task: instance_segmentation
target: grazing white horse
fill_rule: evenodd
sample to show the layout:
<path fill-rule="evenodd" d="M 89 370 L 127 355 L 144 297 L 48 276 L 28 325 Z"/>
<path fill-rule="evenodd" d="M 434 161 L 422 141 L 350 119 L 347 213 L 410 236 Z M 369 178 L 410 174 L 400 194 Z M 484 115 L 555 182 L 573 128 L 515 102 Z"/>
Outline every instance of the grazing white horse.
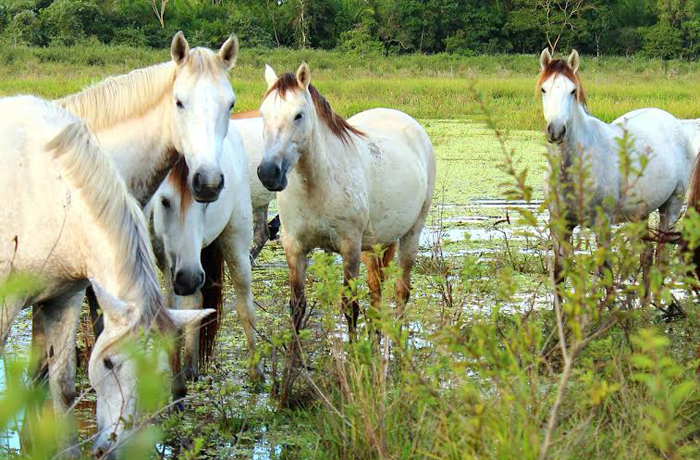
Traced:
<path fill-rule="evenodd" d="M 282 227 L 282 241 L 289 269 L 291 292 L 290 305 L 294 327 L 299 330 L 305 309 L 304 285 L 307 254 L 316 247 L 340 253 L 343 263 L 345 285 L 358 276 L 361 256 L 368 269 L 368 280 L 373 307 L 381 301 L 382 270 L 391 259 L 398 241 L 399 265 L 403 272 L 396 285 L 397 313 L 400 318 L 409 296 L 411 270 L 419 247 L 419 237 L 431 204 L 435 178 L 435 157 L 429 137 L 418 122 L 404 113 L 388 109 L 372 109 L 356 115 L 346 121 L 333 112 L 329 104 L 311 84 L 309 68 L 304 62 L 295 74 L 290 73 L 278 77 L 268 65 L 265 73 L 268 89 L 261 106 L 264 123 L 264 155 L 258 169 L 259 180 L 271 191 L 276 191 Z M 358 302 L 344 298 L 342 307 L 352 336 L 359 313 Z M 375 244 L 386 248 L 385 257 L 376 257 L 373 251 Z"/>
<path fill-rule="evenodd" d="M 251 259 L 255 259 L 270 238 L 270 232 L 268 224 L 268 210 L 270 202 L 275 199 L 276 194 L 263 186 L 257 175 L 257 168 L 262 159 L 263 151 L 263 122 L 261 114 L 258 110 L 237 113 L 231 116 L 231 127 L 235 127 L 240 134 L 248 156 L 249 177 L 250 183 L 251 201 L 253 212 L 253 245 L 251 251 Z"/>
<path fill-rule="evenodd" d="M 83 120 L 100 143 L 101 147 L 112 159 L 130 192 L 143 207 L 148 202 L 179 157 L 184 157 L 190 173 L 187 181 L 195 200 L 208 203 L 216 198 L 225 184 L 220 162 L 222 149 L 229 125 L 229 114 L 236 100 L 228 78 L 228 71 L 234 66 L 238 52 L 238 40 L 233 34 L 217 52 L 203 48 L 191 49 L 183 34 L 179 31 L 173 38 L 171 46 L 171 61 L 136 70 L 124 75 L 111 77 L 76 94 L 64 97 L 55 103 Z M 32 339 L 40 350 L 44 350 L 40 317 L 35 315 Z M 88 296 L 96 320 L 97 306 L 94 297 Z"/>
<path fill-rule="evenodd" d="M 580 158 L 589 169 L 592 194 L 584 209 L 578 209 L 578 203 L 567 203 L 570 229 L 566 236 L 567 242 L 575 225 L 590 224 L 596 215 L 596 208 L 602 207 L 609 222 L 644 219 L 657 209 L 660 215 L 660 231 L 667 232 L 680 216 L 697 149 L 689 135 L 695 122 L 682 122 L 667 112 L 654 108 L 639 109 L 628 113 L 608 124 L 589 114 L 585 106 L 585 95 L 578 72 L 580 58 L 575 49 L 566 60 L 554 60 L 546 48 L 540 56 L 541 71 L 536 85 L 541 94 L 548 141 L 556 146 L 564 165 L 571 165 L 575 158 Z M 632 138 L 629 153 L 631 164 L 639 165 L 643 155 L 648 161 L 640 177 L 625 178 L 620 170 L 619 141 L 626 133 Z M 555 278 L 561 281 L 563 242 L 555 241 Z M 576 216 L 584 216 L 585 222 L 579 221 Z"/>
<path fill-rule="evenodd" d="M 249 249 L 252 238 L 252 217 L 247 155 L 235 126 L 231 126 L 225 140 L 221 165 L 226 178 L 226 183 L 217 201 L 209 204 L 195 202 L 187 185 L 187 167 L 184 161 L 180 160 L 157 191 L 147 208 L 151 216 L 154 245 L 162 255 L 160 263 L 169 291 L 170 306 L 179 304 L 178 308 L 200 308 L 208 306 L 222 307 L 223 261 L 228 265 L 236 294 L 236 307 L 243 326 L 251 353 L 255 351 L 255 316 L 251 286 L 251 268 Z M 174 390 L 174 399 L 181 399 L 186 391 L 183 377 L 196 378 L 200 366 L 199 359 L 208 360 L 219 324 L 220 318 L 214 321 L 207 320 L 201 331 L 196 326 L 187 330 L 184 377 L 177 368 L 172 371 L 178 377 Z M 250 367 L 251 377 L 255 380 L 263 379 L 263 372 L 259 363 Z"/>
<path fill-rule="evenodd" d="M 50 364 L 50 389 L 57 414 L 71 413 L 75 397 L 75 343 L 78 318 L 86 286 L 91 282 L 103 308 L 105 319 L 104 333 L 97 340 L 89 364 L 89 378 L 97 396 L 97 434 L 94 445 L 96 453 L 115 457 L 115 447 L 130 428 L 125 424 L 137 418 L 136 375 L 132 360 L 117 346 L 125 341 L 133 341 L 141 327 L 153 324 L 166 331 L 204 317 L 213 311 L 168 311 L 164 309 L 144 217 L 138 204 L 129 194 L 115 167 L 88 132 L 82 121 L 51 103 L 28 96 L 0 99 L 0 114 L 4 115 L 0 124 L 0 196 L 4 204 L 0 209 L 0 281 L 17 272 L 34 274 L 40 281 L 40 289 L 28 295 L 11 298 L 0 307 L 0 351 L 4 345 L 12 324 L 20 310 L 31 305 L 38 305 L 45 331 L 46 351 Z M 79 448 L 73 447 L 68 454 L 80 456 Z"/>

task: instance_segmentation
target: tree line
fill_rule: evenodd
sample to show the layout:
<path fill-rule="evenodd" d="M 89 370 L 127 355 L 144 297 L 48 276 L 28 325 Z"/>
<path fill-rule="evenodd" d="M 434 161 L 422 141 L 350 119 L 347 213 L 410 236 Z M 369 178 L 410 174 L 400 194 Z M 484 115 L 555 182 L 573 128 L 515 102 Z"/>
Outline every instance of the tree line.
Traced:
<path fill-rule="evenodd" d="M 364 54 L 438 53 L 446 52 L 466 55 L 504 53 L 537 53 L 546 45 L 558 49 L 577 48 L 580 52 L 597 55 L 629 55 L 639 53 L 652 57 L 694 59 L 700 57 L 700 0 L 171 0 L 0 0 L 0 37 L 6 42 L 29 46 L 70 45 L 84 41 L 157 48 L 167 47 L 174 32 L 182 29 L 193 43 L 215 47 L 220 45 L 232 30 L 246 47 L 285 47 L 331 49 Z"/>

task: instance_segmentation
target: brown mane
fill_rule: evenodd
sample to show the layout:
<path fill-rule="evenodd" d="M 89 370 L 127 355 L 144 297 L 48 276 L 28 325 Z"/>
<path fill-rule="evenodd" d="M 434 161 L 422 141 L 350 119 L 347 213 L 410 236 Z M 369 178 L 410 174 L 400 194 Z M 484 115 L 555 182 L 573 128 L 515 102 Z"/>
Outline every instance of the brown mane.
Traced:
<path fill-rule="evenodd" d="M 188 184 L 189 170 L 184 157 L 181 157 L 172 168 L 167 178 L 171 183 L 180 197 L 180 219 L 181 223 L 184 222 L 184 217 L 187 210 L 193 201 L 193 196 Z"/>
<path fill-rule="evenodd" d="M 243 112 L 239 112 L 232 114 L 231 113 L 230 119 L 242 119 L 257 118 L 262 116 L 260 111 L 258 110 L 250 110 L 248 111 Z"/>
<path fill-rule="evenodd" d="M 545 68 L 541 71 L 536 84 L 536 93 L 538 97 L 543 83 L 548 80 L 551 76 L 559 74 L 571 80 L 576 86 L 576 93 L 577 101 L 585 107 L 586 103 L 585 91 L 578 73 L 574 73 L 573 69 L 569 65 L 566 60 L 556 59 L 549 62 Z"/>
<path fill-rule="evenodd" d="M 333 111 L 330 105 L 327 101 L 318 91 L 313 85 L 309 85 L 309 91 L 315 107 L 316 112 L 319 118 L 324 121 L 333 134 L 340 138 L 345 144 L 351 140 L 351 133 L 360 136 L 366 136 L 363 132 L 353 127 L 344 119 Z M 276 90 L 281 98 L 285 98 L 286 92 L 300 90 L 300 85 L 295 74 L 291 73 L 287 73 L 280 76 L 274 84 L 267 90 L 264 99 L 272 92 Z"/>
<path fill-rule="evenodd" d="M 213 349 L 216 337 L 221 325 L 223 317 L 223 302 L 224 260 L 223 253 L 219 245 L 216 242 L 201 250 L 201 261 L 205 274 L 205 283 L 201 290 L 203 299 L 202 308 L 212 308 L 216 310 L 215 314 L 209 316 L 203 320 L 200 330 L 199 365 L 200 372 L 205 372 L 213 353 Z"/>

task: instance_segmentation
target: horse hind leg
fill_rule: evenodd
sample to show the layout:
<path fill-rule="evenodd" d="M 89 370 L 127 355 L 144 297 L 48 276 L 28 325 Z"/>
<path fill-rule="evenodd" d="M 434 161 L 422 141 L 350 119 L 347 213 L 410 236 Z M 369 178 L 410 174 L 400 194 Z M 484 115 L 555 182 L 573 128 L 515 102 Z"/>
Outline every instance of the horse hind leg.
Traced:
<path fill-rule="evenodd" d="M 367 269 L 367 278 L 370 294 L 370 302 L 375 315 L 381 310 L 382 292 L 383 286 L 386 276 L 384 270 L 390 263 L 394 255 L 397 243 L 393 243 L 385 248 L 382 254 L 379 255 L 373 252 L 362 252 L 362 261 Z"/>

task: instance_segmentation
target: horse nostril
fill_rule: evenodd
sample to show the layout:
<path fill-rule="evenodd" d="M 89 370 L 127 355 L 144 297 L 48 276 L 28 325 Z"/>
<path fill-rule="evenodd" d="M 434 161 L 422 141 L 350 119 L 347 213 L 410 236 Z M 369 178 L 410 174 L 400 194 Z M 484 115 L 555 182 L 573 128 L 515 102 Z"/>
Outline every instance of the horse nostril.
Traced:
<path fill-rule="evenodd" d="M 193 187 L 196 191 L 201 189 L 201 174 L 198 172 L 194 174 L 192 182 Z"/>
<path fill-rule="evenodd" d="M 563 138 L 566 134 L 566 130 L 567 132 L 566 126 L 563 126 L 562 129 L 560 138 Z"/>
<path fill-rule="evenodd" d="M 225 182 L 225 178 L 223 174 L 220 174 L 220 180 L 218 188 L 219 191 L 223 189 L 224 187 Z"/>
<path fill-rule="evenodd" d="M 106 455 L 106 451 L 104 448 L 100 447 L 94 451 L 94 454 L 95 458 L 101 458 Z"/>

